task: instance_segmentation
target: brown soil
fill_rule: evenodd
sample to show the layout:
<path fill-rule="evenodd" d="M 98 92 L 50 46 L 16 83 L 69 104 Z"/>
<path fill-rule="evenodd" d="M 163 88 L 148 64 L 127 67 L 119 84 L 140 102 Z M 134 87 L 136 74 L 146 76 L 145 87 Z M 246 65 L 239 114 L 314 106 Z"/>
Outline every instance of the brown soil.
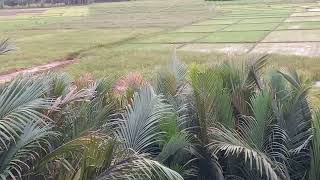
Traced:
<path fill-rule="evenodd" d="M 47 10 L 48 9 L 44 9 L 45 8 L 41 9 L 12 9 L 0 10 L 0 16 L 15 16 L 19 14 L 40 14 Z"/>
<path fill-rule="evenodd" d="M 283 42 L 267 43 L 262 42 L 257 44 L 255 47 L 253 43 L 232 43 L 210 44 L 187 44 L 177 49 L 180 50 L 185 51 L 208 52 L 206 53 L 214 52 L 218 52 L 234 54 L 252 53 L 254 54 L 258 53 L 259 54 L 271 53 L 280 54 L 306 56 L 311 57 L 315 57 L 320 56 L 320 42 Z"/>
<path fill-rule="evenodd" d="M 54 69 L 70 64 L 74 62 L 74 60 L 65 60 L 61 61 L 55 61 L 47 64 L 36 66 L 31 68 L 23 69 L 13 69 L 1 74 L 0 77 L 0 83 L 4 83 L 9 81 L 18 76 L 18 75 L 29 74 L 35 74 L 48 71 Z"/>
<path fill-rule="evenodd" d="M 320 47 L 320 43 L 318 42 L 297 42 L 295 43 L 258 43 L 256 47 L 250 52 L 253 53 L 269 53 L 286 54 L 290 54 L 302 56 L 306 56 L 313 57 L 320 56 L 320 50 L 319 52 Z"/>
<path fill-rule="evenodd" d="M 235 44 L 229 43 L 223 43 L 219 44 L 188 44 L 178 49 L 181 50 L 189 51 L 204 52 L 209 53 L 213 52 L 232 53 L 232 54 L 235 53 L 245 53 L 249 51 L 253 46 L 255 44 L 251 43 L 239 43 Z"/>
<path fill-rule="evenodd" d="M 320 32 L 320 29 L 317 29 L 313 30 L 292 30 L 274 31 L 272 32 L 266 37 L 261 41 L 264 42 L 276 43 L 283 42 L 289 42 L 287 43 L 294 42 L 311 42 L 320 41 L 320 35 L 319 37 Z"/>

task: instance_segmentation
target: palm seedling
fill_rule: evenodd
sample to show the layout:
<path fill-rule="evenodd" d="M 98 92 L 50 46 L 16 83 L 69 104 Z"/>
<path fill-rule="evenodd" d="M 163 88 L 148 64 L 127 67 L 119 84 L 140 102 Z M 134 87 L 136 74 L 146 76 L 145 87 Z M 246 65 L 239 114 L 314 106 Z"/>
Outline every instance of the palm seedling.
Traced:
<path fill-rule="evenodd" d="M 15 179 L 15 177 L 22 177 L 23 174 L 32 168 L 35 162 L 50 148 L 51 144 L 52 138 L 57 138 L 58 132 L 53 131 L 53 125 L 50 123 L 48 118 L 43 114 L 43 110 L 47 110 L 51 107 L 52 103 L 51 99 L 45 98 L 43 96 L 46 90 L 46 88 L 41 79 L 33 80 L 28 80 L 28 78 L 19 78 L 1 87 L 0 100 L 0 143 L 0 179 Z"/>
<path fill-rule="evenodd" d="M 4 54 L 12 50 L 12 49 L 9 44 L 9 39 L 4 39 L 6 40 L 0 41 L 0 55 Z"/>

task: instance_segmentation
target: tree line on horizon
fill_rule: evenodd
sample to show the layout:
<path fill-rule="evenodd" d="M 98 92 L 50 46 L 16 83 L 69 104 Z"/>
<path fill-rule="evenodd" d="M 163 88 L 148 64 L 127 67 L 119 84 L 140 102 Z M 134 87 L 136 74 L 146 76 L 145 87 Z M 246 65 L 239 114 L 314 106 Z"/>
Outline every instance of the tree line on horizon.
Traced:
<path fill-rule="evenodd" d="M 94 0 L 0 0 L 0 8 L 9 7 L 17 7 L 15 6 L 24 7 L 32 6 L 41 7 L 47 6 L 70 5 L 85 5 L 94 2 Z"/>

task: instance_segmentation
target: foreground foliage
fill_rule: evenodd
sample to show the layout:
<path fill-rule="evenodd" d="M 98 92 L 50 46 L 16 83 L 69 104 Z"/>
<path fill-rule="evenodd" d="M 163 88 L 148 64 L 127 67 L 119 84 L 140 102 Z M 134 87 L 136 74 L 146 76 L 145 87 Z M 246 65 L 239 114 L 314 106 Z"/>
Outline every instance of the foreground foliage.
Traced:
<path fill-rule="evenodd" d="M 174 56 L 170 64 L 156 72 L 151 81 L 146 81 L 139 73 L 131 73 L 119 79 L 109 78 L 97 80 L 88 75 L 74 81 L 64 74 L 48 74 L 30 77 L 20 77 L 11 82 L 2 85 L 0 91 L 0 179 L 64 179 L 68 180 L 109 179 L 186 179 L 194 180 L 213 179 L 264 179 L 268 180 L 289 179 L 305 179 L 316 180 L 320 175 L 319 167 L 320 157 L 320 111 L 311 109 L 308 100 L 310 85 L 301 79 L 295 71 L 282 72 L 273 70 L 265 72 L 266 56 L 243 63 L 228 62 L 214 66 L 193 65 L 188 68 Z"/>

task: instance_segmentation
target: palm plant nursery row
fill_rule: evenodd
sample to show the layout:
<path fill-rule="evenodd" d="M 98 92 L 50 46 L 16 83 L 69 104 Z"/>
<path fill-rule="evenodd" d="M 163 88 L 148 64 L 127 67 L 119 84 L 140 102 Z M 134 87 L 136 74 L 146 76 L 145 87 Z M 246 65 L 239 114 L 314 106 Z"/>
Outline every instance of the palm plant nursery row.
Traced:
<path fill-rule="evenodd" d="M 34 76 L 22 76 L 0 86 L 0 179 L 18 179 L 43 180 L 47 179 L 68 180 L 140 179 L 165 180 L 211 180 L 233 179 L 272 180 L 303 179 L 318 180 L 320 176 L 320 111 L 311 109 L 308 100 L 309 85 L 292 70 L 285 72 L 265 69 L 266 56 L 242 63 L 227 62 L 214 66 L 198 65 L 194 64 L 188 67 L 177 59 L 175 55 L 167 66 L 156 70 L 150 81 L 146 81 L 139 73 L 131 73 L 120 78 L 106 78 L 97 80 L 88 75 L 73 81 L 68 75 L 51 73 Z M 0 52 L 5 53 L 6 46 L 2 44 Z"/>

